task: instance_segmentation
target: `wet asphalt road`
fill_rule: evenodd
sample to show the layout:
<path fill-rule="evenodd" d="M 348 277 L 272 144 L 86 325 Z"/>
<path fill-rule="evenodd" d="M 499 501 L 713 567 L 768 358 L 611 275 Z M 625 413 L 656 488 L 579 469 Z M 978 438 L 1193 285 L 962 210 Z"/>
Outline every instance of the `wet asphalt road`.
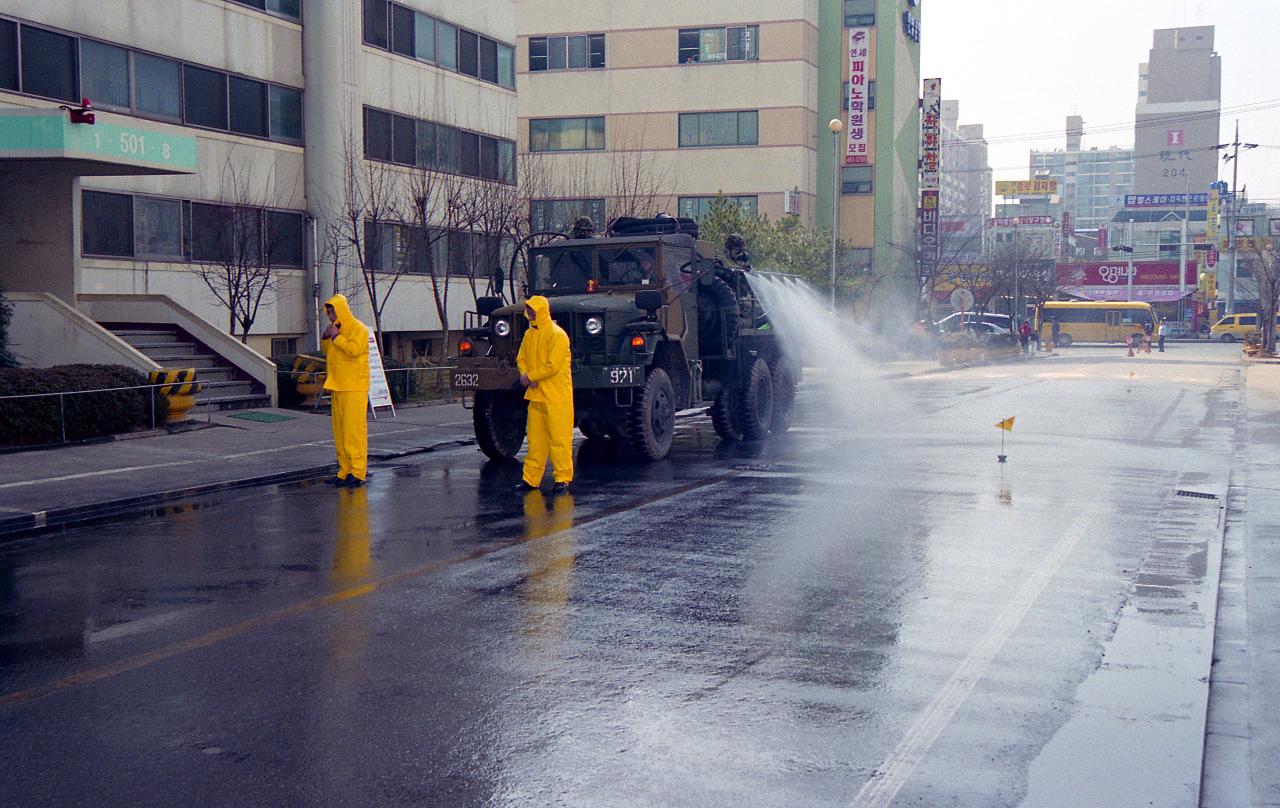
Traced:
<path fill-rule="evenodd" d="M 1180 603 L 1206 575 L 1203 547 L 1169 540 L 1199 530 L 1202 506 L 1173 492 L 1224 483 L 1239 429 L 1238 352 L 1217 346 L 1184 346 L 1137 362 L 1112 349 L 1078 349 L 1059 358 L 878 383 L 818 380 L 808 386 L 793 431 L 762 446 L 721 445 L 702 418 L 683 423 L 674 455 L 658 464 L 632 463 L 602 447 L 581 445 L 573 495 L 511 494 L 520 472 L 464 449 L 376 467 L 367 489 L 338 491 L 312 482 L 233 492 L 147 514 L 0 545 L 0 805 L 998 805 L 1072 803 L 1071 782 L 1091 777 L 1053 744 L 1082 719 L 1083 692 L 1132 606 L 1147 595 L 1162 605 L 1146 611 L 1178 624 Z M 1017 415 L 1002 467 L 995 420 Z M 1175 770 L 1169 794 L 1191 790 L 1200 772 Z"/>

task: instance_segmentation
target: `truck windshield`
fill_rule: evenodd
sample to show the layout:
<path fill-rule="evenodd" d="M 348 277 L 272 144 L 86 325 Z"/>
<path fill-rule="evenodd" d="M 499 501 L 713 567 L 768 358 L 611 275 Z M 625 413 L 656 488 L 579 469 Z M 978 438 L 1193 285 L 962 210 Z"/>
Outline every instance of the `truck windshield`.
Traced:
<path fill-rule="evenodd" d="M 593 278 L 593 249 L 589 247 L 547 249 L 534 251 L 531 258 L 530 288 L 536 292 L 550 292 L 562 294 L 587 292 L 589 283 Z"/>
<path fill-rule="evenodd" d="M 597 287 L 655 285 L 656 248 L 651 246 L 594 249 L 590 247 L 576 246 L 538 249 L 531 253 L 530 287 L 532 291 L 559 294 L 587 293 L 591 281 L 596 281 Z"/>

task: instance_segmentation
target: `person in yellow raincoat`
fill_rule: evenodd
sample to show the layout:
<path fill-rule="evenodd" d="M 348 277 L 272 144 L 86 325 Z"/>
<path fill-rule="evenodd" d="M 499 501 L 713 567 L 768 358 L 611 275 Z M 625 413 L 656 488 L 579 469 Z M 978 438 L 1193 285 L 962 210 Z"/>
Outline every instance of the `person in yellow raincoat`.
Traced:
<path fill-rule="evenodd" d="M 367 426 L 366 409 L 370 385 L 368 327 L 355 318 L 344 295 L 336 294 L 324 305 L 330 324 L 321 337 L 327 361 L 325 388 L 331 392 L 332 427 L 339 470 L 336 477 L 326 481 L 331 484 L 348 487 L 362 487 L 367 473 Z"/>
<path fill-rule="evenodd" d="M 574 419 L 570 341 L 566 332 L 551 319 L 549 300 L 542 296 L 533 296 L 526 302 L 525 315 L 530 324 L 523 338 L 517 359 L 521 383 L 526 389 L 524 398 L 528 401 L 527 452 L 520 489 L 531 490 L 541 485 L 549 454 L 553 467 L 555 492 L 567 491 L 573 477 L 572 438 Z"/>

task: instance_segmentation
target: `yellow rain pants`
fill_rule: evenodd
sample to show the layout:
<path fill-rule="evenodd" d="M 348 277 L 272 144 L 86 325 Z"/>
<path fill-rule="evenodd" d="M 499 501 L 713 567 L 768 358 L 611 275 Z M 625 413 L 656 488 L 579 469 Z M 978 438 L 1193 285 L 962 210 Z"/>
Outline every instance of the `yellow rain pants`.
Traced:
<path fill-rule="evenodd" d="M 528 403 L 527 452 L 523 472 L 524 482 L 534 486 L 540 485 L 548 457 L 552 461 L 555 483 L 570 483 L 573 478 L 572 438 L 574 420 L 570 341 L 563 329 L 552 320 L 549 303 L 545 297 L 533 296 L 526 303 L 535 312 L 521 344 L 517 362 L 520 372 L 528 377 L 531 384 L 524 395 Z"/>
<path fill-rule="evenodd" d="M 367 436 L 368 428 L 367 413 L 368 392 L 333 391 L 331 408 L 333 433 L 338 464 L 337 477 L 344 478 L 350 475 L 363 481 L 367 476 Z"/>
<path fill-rule="evenodd" d="M 339 294 L 329 299 L 326 304 L 333 307 L 337 316 L 335 323 L 340 326 L 337 336 L 323 341 L 326 358 L 326 374 L 325 389 L 332 393 L 332 425 L 340 479 L 352 475 L 361 480 L 365 480 L 367 468 L 367 422 L 366 411 L 370 382 L 368 336 L 368 327 L 354 317 L 346 297 Z"/>

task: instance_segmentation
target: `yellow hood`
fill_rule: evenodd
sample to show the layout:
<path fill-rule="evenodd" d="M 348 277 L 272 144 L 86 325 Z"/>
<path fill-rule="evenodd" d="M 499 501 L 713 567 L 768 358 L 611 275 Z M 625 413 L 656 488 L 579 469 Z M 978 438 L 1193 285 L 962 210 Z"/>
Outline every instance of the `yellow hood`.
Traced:
<path fill-rule="evenodd" d="M 336 294 L 327 301 L 326 305 L 333 306 L 337 316 L 337 321 L 345 326 L 357 321 L 345 296 L 341 294 Z"/>
<path fill-rule="evenodd" d="M 537 327 L 551 322 L 550 307 L 548 299 L 543 296 L 537 295 L 529 298 L 526 302 L 526 305 L 534 310 L 536 317 L 531 323 L 532 327 Z"/>

